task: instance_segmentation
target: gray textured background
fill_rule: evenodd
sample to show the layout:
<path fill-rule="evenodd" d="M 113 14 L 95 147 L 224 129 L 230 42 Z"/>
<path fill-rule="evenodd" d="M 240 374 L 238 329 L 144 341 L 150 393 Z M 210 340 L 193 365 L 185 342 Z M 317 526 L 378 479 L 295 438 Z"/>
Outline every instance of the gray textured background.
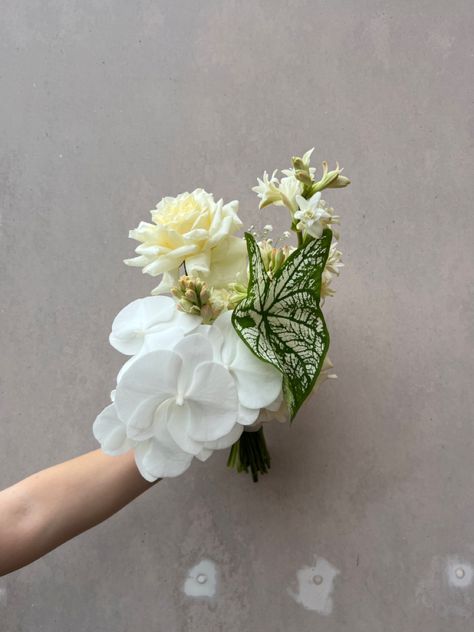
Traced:
<path fill-rule="evenodd" d="M 474 565 L 473 366 L 472 72 L 474 12 L 471 1 L 218 1 L 2 1 L 1 66 L 1 365 L 0 484 L 4 487 L 37 470 L 96 447 L 90 424 L 104 405 L 122 359 L 106 342 L 112 319 L 121 306 L 151 290 L 155 281 L 120 263 L 135 247 L 126 235 L 161 197 L 202 186 L 227 200 L 239 198 L 246 226 L 256 219 L 256 199 L 250 189 L 264 169 L 286 168 L 290 156 L 316 145 L 315 160 L 341 161 L 354 184 L 326 196 L 342 217 L 342 248 L 346 266 L 336 284 L 337 296 L 326 304 L 338 381 L 328 382 L 292 427 L 275 426 L 267 434 L 274 460 L 273 472 L 258 484 L 226 470 L 224 452 L 173 480 L 164 481 L 106 523 L 0 582 L 0 627 L 3 632 L 155 631 L 336 632 L 452 632 L 470 629 L 474 620 L 474 584 L 453 587 L 452 567 Z M 309 609 L 296 601 L 297 573 L 316 559 L 325 559 L 340 572 L 306 588 L 313 600 L 332 587 L 332 614 Z M 188 598 L 182 590 L 188 571 L 203 558 L 212 560 L 218 571 L 217 596 L 208 600 Z M 259 217 L 284 229 L 284 210 L 270 208 Z"/>

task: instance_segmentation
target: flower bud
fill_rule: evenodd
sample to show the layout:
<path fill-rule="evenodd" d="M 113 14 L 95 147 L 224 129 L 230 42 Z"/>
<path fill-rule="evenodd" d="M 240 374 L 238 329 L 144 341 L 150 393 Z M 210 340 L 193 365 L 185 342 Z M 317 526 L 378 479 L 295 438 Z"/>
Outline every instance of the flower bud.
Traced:
<path fill-rule="evenodd" d="M 219 314 L 221 310 L 215 309 L 209 302 L 201 308 L 201 316 L 203 320 L 203 324 L 211 324 Z"/>
<path fill-rule="evenodd" d="M 275 249 L 275 253 L 273 258 L 274 260 L 274 266 L 273 264 L 274 271 L 278 270 L 283 264 L 286 258 L 284 253 L 283 250 L 279 249 Z"/>
<path fill-rule="evenodd" d="M 189 288 L 185 291 L 184 296 L 189 302 L 193 303 L 197 303 L 197 296 L 196 291 L 190 288 Z"/>
<path fill-rule="evenodd" d="M 200 295 L 200 300 L 201 304 L 203 304 L 207 303 L 210 299 L 210 293 L 207 287 L 205 286 L 203 287 L 205 288 L 201 290 Z"/>
<path fill-rule="evenodd" d="M 300 181 L 304 184 L 306 185 L 310 185 L 314 182 L 310 175 L 307 169 L 296 169 L 295 171 L 295 175 L 296 179 Z"/>
<path fill-rule="evenodd" d="M 192 304 L 188 301 L 185 299 L 181 299 L 177 304 L 177 309 L 180 311 L 193 315 L 199 315 L 200 313 L 200 308 L 197 306 Z"/>
<path fill-rule="evenodd" d="M 342 188 L 347 186 L 351 183 L 350 179 L 344 176 L 338 174 L 337 178 L 327 185 L 328 188 Z"/>
<path fill-rule="evenodd" d="M 292 164 L 295 171 L 298 170 L 305 170 L 307 167 L 301 157 L 294 157 L 296 156 L 292 157 Z"/>
<path fill-rule="evenodd" d="M 230 309 L 234 309 L 239 303 L 247 297 L 248 293 L 248 289 L 243 285 L 239 283 L 232 283 L 228 285 L 230 293 L 228 300 L 228 305 L 226 306 Z"/>
<path fill-rule="evenodd" d="M 201 315 L 204 324 L 210 324 L 223 310 L 227 308 L 227 296 L 224 301 L 220 297 L 219 291 L 208 287 L 199 277 L 181 276 L 177 285 L 171 289 L 171 293 L 177 300 L 177 306 L 180 311 L 195 315 Z"/>
<path fill-rule="evenodd" d="M 322 165 L 323 167 L 323 176 L 320 181 L 316 182 L 313 186 L 311 191 L 311 195 L 326 188 L 339 188 L 344 187 L 350 184 L 350 180 L 345 177 L 340 175 L 342 170 L 336 161 L 336 167 L 333 171 L 328 171 L 328 165 L 327 161 L 323 161 Z"/>
<path fill-rule="evenodd" d="M 282 200 L 282 196 L 280 192 L 276 191 L 271 193 L 270 193 L 263 199 L 261 201 L 259 205 L 259 209 L 262 209 L 277 202 Z"/>

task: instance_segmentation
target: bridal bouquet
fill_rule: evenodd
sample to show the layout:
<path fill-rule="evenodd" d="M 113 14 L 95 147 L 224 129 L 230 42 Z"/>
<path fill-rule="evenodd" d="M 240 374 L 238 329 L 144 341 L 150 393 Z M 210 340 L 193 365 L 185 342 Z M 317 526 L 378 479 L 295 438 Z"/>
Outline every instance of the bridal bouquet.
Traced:
<path fill-rule="evenodd" d="M 260 199 L 260 208 L 272 205 L 286 208 L 290 229 L 275 241 L 269 224 L 259 236 L 252 226 L 242 239 L 234 234 L 243 225 L 238 215 L 238 202 L 215 201 L 213 195 L 201 189 L 162 199 L 151 213 L 152 223 L 142 222 L 129 235 L 139 243 L 135 257 L 124 261 L 152 276 L 160 276 L 160 282 L 150 296 L 133 301 L 115 317 L 109 339 L 112 346 L 129 357 L 120 370 L 110 404 L 96 417 L 92 431 L 106 454 L 117 455 L 133 449 L 138 470 L 147 481 L 180 475 L 189 467 L 194 457 L 204 462 L 215 450 L 230 448 L 228 466 L 251 473 L 254 481 L 271 467 L 263 432 L 264 422 L 292 420 L 303 403 L 331 373 L 332 364 L 327 355 L 329 335 L 321 309 L 325 298 L 334 294 L 331 279 L 341 271 L 341 253 L 337 246 L 339 218 L 321 196 L 324 189 L 345 187 L 350 183 L 337 164 L 333 171 L 323 161 L 321 177 L 316 179 L 316 169 L 310 166 L 311 149 L 301 157 L 293 157 L 291 169 L 283 170 L 281 179 L 266 172 L 253 189 Z M 296 245 L 289 244 L 293 232 Z"/>

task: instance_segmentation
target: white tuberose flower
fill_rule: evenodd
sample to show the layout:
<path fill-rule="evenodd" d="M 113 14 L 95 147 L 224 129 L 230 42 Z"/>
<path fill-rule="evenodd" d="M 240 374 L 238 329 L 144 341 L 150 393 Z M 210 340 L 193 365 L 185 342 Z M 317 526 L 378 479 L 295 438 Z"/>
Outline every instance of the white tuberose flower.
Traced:
<path fill-rule="evenodd" d="M 257 178 L 258 185 L 252 188 L 261 200 L 259 207 L 261 209 L 272 204 L 279 206 L 286 206 L 293 213 L 298 207 L 296 200 L 296 195 L 301 194 L 303 190 L 303 184 L 292 175 L 281 179 L 281 183 L 275 176 L 278 170 L 275 170 L 270 179 L 266 171 L 263 173 L 263 179 Z"/>
<path fill-rule="evenodd" d="M 243 429 L 237 422 L 239 404 L 235 380 L 223 365 L 214 361 L 211 343 L 204 335 L 191 334 L 176 344 L 173 348 L 150 352 L 140 356 L 126 371 L 117 385 L 114 402 L 99 415 L 93 425 L 94 436 L 100 441 L 104 451 L 112 449 L 115 454 L 130 448 L 130 440 L 135 448 L 135 459 L 141 474 L 149 481 L 166 476 L 176 476 L 188 469 L 194 455 L 205 460 L 213 450 L 228 447 L 238 439 Z"/>
<path fill-rule="evenodd" d="M 341 260 L 342 252 L 337 249 L 338 242 L 334 240 L 331 244 L 327 260 L 322 274 L 321 295 L 324 299 L 327 296 L 332 296 L 336 293 L 330 286 L 334 275 L 339 276 L 340 272 L 340 268 L 345 267 Z"/>
<path fill-rule="evenodd" d="M 275 170 L 270 178 L 265 170 L 262 179 L 257 177 L 258 185 L 251 188 L 258 196 L 261 200 L 260 204 L 260 208 L 272 204 L 281 199 L 280 193 L 278 187 L 279 182 L 275 175 L 278 170 Z"/>
<path fill-rule="evenodd" d="M 314 237 L 317 238 L 321 237 L 323 230 L 330 222 L 332 217 L 320 204 L 321 196 L 321 192 L 317 192 L 312 197 L 307 200 L 300 195 L 295 196 L 299 209 L 294 215 L 295 219 L 299 220 L 296 226 L 297 230 L 304 231 Z"/>
<path fill-rule="evenodd" d="M 274 204 L 278 206 L 287 206 L 293 214 L 298 208 L 297 197 L 300 196 L 303 190 L 303 184 L 292 175 L 281 179 L 279 188 L 281 200 Z"/>

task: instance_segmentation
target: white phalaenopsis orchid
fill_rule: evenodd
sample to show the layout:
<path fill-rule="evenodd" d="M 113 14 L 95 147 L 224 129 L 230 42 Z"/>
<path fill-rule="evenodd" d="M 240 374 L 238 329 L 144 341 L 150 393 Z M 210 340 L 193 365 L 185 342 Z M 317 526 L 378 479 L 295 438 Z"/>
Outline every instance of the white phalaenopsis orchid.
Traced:
<path fill-rule="evenodd" d="M 332 217 L 320 204 L 321 198 L 321 192 L 317 192 L 311 198 L 306 199 L 300 195 L 296 195 L 296 200 L 299 210 L 294 213 L 294 219 L 299 220 L 296 226 L 297 230 L 304 231 L 313 237 L 318 238 L 322 235 L 324 228 L 329 224 Z"/>
<path fill-rule="evenodd" d="M 215 360 L 213 347 L 209 338 L 201 334 L 192 334 L 180 340 L 172 349 L 163 349 L 143 354 L 125 371 L 117 385 L 113 404 L 104 409 L 94 423 L 94 434 L 105 452 L 113 450 L 115 454 L 134 446 L 137 465 L 144 478 L 151 480 L 165 476 L 177 476 L 188 468 L 194 456 L 205 460 L 213 450 L 231 446 L 239 437 L 244 427 L 237 422 L 239 414 L 239 404 L 236 381 L 227 368 Z"/>
<path fill-rule="evenodd" d="M 214 352 L 214 359 L 224 365 L 235 378 L 239 403 L 239 422 L 244 425 L 252 424 L 257 418 L 261 408 L 268 406 L 280 395 L 282 387 L 282 375 L 275 367 L 263 362 L 252 353 L 234 330 L 231 320 L 232 314 L 229 310 L 219 316 L 211 327 L 203 325 L 198 329 L 211 340 Z"/>
<path fill-rule="evenodd" d="M 117 376 L 117 382 L 119 382 L 123 374 L 136 360 L 141 354 L 160 349 L 170 349 L 187 334 L 193 331 L 201 324 L 202 320 L 200 316 L 187 314 L 176 309 L 176 303 L 174 299 L 164 296 L 152 296 L 135 300 L 122 309 L 113 321 L 112 328 L 109 338 L 110 344 L 123 354 L 132 356 L 122 367 Z"/>
<path fill-rule="evenodd" d="M 122 309 L 115 318 L 112 325 L 112 330 L 109 337 L 110 344 L 117 350 L 126 355 L 135 355 L 141 352 L 146 338 L 152 335 L 156 342 L 160 339 L 166 340 L 170 338 L 170 330 L 178 330 L 177 334 L 181 337 L 196 328 L 201 322 L 200 317 L 182 313 L 176 309 L 176 303 L 172 298 L 163 296 L 150 296 L 135 300 Z"/>

